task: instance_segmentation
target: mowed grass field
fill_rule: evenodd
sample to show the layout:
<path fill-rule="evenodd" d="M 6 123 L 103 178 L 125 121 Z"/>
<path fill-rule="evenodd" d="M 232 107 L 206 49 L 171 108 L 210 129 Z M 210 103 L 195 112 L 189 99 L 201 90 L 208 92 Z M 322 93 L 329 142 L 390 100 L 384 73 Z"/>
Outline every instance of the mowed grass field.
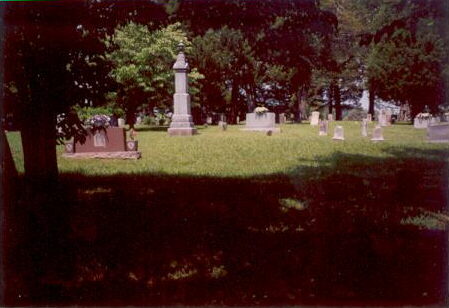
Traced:
<path fill-rule="evenodd" d="M 405 150 L 407 156 L 420 156 L 422 151 L 435 149 L 449 150 L 448 144 L 430 144 L 425 141 L 426 131 L 415 129 L 410 125 L 395 125 L 384 128 L 385 142 L 370 142 L 370 136 L 366 137 L 361 136 L 360 124 L 356 122 L 331 122 L 328 136 L 318 136 L 318 127 L 313 127 L 308 124 L 286 124 L 281 127 L 282 133 L 267 136 L 261 132 L 245 132 L 240 130 L 243 126 L 228 126 L 228 131 L 222 131 L 216 126 L 198 127 L 198 135 L 191 137 L 169 137 L 164 127 L 137 127 L 139 147 L 143 157 L 138 160 L 112 160 L 90 159 L 78 160 L 60 157 L 63 152 L 62 146 L 58 147 L 58 164 L 61 173 L 73 172 L 87 175 L 138 174 L 160 174 L 223 177 L 247 177 L 278 174 L 288 174 L 301 166 L 316 166 L 336 153 L 342 153 L 381 158 L 392 156 L 394 152 Z M 8 136 L 18 171 L 23 172 L 23 162 L 19 133 L 11 132 Z M 345 141 L 332 141 L 334 125 L 342 125 L 345 130 Z M 374 129 L 374 122 L 369 125 L 369 134 Z"/>
<path fill-rule="evenodd" d="M 318 136 L 318 128 L 305 124 L 287 124 L 282 126 L 282 133 L 268 136 L 263 133 L 239 131 L 242 126 L 230 126 L 226 132 L 215 126 L 199 127 L 199 134 L 192 137 L 169 137 L 164 127 L 138 127 L 138 140 L 142 158 L 138 160 L 69 159 L 61 157 L 64 148 L 58 146 L 59 182 L 50 195 L 40 199 L 27 196 L 25 181 L 17 181 L 8 209 L 6 242 L 9 252 L 5 262 L 6 302 L 11 306 L 130 306 L 196 305 L 201 306 L 289 306 L 296 305 L 363 306 L 445 305 L 447 301 L 447 248 L 449 224 L 448 201 L 449 173 L 449 144 L 427 144 L 425 130 L 418 130 L 409 125 L 395 125 L 384 128 L 385 142 L 374 143 L 361 136 L 359 122 L 339 122 L 345 129 L 345 141 L 332 141 L 333 122 L 328 136 Z M 12 132 L 8 137 L 17 167 L 23 173 L 23 165 L 19 133 Z"/>

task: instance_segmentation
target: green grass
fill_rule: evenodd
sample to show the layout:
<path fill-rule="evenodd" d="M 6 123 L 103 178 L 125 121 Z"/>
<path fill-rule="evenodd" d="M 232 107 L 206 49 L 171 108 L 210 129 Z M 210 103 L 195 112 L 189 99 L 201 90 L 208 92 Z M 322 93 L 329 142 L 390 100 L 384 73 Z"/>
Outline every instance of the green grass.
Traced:
<path fill-rule="evenodd" d="M 305 124 L 290 124 L 282 125 L 282 133 L 267 137 L 264 133 L 239 131 L 242 126 L 228 126 L 228 130 L 224 132 L 215 126 L 199 127 L 199 134 L 192 137 L 168 137 L 166 130 L 154 130 L 148 127 L 140 127 L 137 138 L 142 156 L 141 160 L 77 160 L 61 157 L 64 148 L 58 147 L 58 164 L 61 172 L 73 172 L 89 175 L 106 175 L 132 173 L 208 176 L 219 177 L 249 177 L 257 175 L 288 174 L 300 166 L 317 166 L 323 158 L 338 153 L 384 158 L 391 156 L 391 150 L 398 151 L 406 148 L 409 155 L 414 155 L 409 151 L 417 150 L 416 154 L 419 158 L 419 150 L 445 149 L 449 151 L 449 146 L 444 144 L 430 144 L 425 141 L 426 130 L 418 130 L 409 125 L 399 125 L 383 128 L 386 141 L 379 143 L 370 142 L 369 137 L 361 137 L 359 122 L 338 122 L 344 127 L 346 140 L 342 142 L 332 140 L 332 133 L 336 122 L 330 125 L 329 136 L 318 137 L 318 128 Z M 20 137 L 18 133 L 9 133 L 8 137 L 18 171 L 23 173 L 23 159 L 21 154 Z M 373 129 L 374 124 L 370 124 L 369 132 Z"/>
<path fill-rule="evenodd" d="M 199 135 L 191 137 L 169 137 L 163 128 L 140 127 L 138 137 L 142 160 L 77 160 L 60 157 L 64 148 L 58 147 L 59 181 L 49 194 L 30 195 L 23 180 L 12 181 L 6 210 L 11 263 L 5 276 L 9 286 L 7 296 L 12 306 L 76 305 L 105 306 L 115 305 L 158 306 L 178 305 L 281 306 L 349 303 L 373 306 L 438 304 L 447 299 L 447 233 L 449 229 L 448 199 L 449 175 L 449 144 L 427 144 L 424 130 L 417 130 L 409 125 L 395 125 L 384 129 L 385 142 L 375 143 L 361 136 L 359 124 L 354 122 L 338 122 L 345 127 L 346 141 L 332 141 L 332 135 L 319 137 L 318 128 L 305 124 L 282 125 L 282 133 L 268 136 L 262 133 L 240 131 L 238 126 L 231 126 L 224 132 L 217 127 L 199 128 Z M 8 137 L 17 167 L 24 172 L 19 133 L 9 133 Z"/>

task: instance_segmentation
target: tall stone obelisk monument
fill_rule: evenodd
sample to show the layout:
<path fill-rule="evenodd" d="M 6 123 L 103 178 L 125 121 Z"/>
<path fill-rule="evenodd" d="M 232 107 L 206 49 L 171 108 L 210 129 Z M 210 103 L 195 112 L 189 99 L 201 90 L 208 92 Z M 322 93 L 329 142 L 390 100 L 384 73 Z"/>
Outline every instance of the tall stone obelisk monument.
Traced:
<path fill-rule="evenodd" d="M 194 126 L 191 114 L 191 107 L 190 96 L 188 93 L 188 75 L 189 67 L 186 61 L 184 51 L 184 46 L 181 42 L 178 46 L 179 50 L 175 64 L 173 65 L 173 69 L 175 72 L 175 83 L 174 106 L 174 112 L 171 121 L 170 127 L 168 130 L 169 136 L 190 136 L 196 134 L 197 130 Z"/>

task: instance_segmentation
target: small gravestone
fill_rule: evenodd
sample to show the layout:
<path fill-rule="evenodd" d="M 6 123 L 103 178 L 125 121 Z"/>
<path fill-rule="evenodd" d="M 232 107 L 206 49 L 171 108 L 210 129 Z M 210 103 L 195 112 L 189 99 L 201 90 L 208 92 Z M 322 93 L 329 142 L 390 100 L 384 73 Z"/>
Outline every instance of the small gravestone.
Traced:
<path fill-rule="evenodd" d="M 317 126 L 319 123 L 319 117 L 320 113 L 316 111 L 315 111 L 313 112 L 312 113 L 311 119 L 310 121 L 310 125 L 315 126 Z"/>
<path fill-rule="evenodd" d="M 373 114 L 369 113 L 367 114 L 367 118 L 366 118 L 369 123 L 372 122 L 372 115 Z"/>
<path fill-rule="evenodd" d="M 429 125 L 431 121 L 432 117 L 431 117 L 430 113 L 419 113 L 414 119 L 414 128 L 421 129 L 426 129 Z"/>
<path fill-rule="evenodd" d="M 428 142 L 437 143 L 445 143 L 449 142 L 449 123 L 445 122 L 446 123 L 441 123 L 433 125 L 430 125 L 427 129 L 427 140 Z"/>
<path fill-rule="evenodd" d="M 240 118 L 238 115 L 236 118 L 236 124 L 239 125 L 240 123 Z"/>
<path fill-rule="evenodd" d="M 439 117 L 432 117 L 430 120 L 429 126 L 439 124 L 441 121 Z"/>
<path fill-rule="evenodd" d="M 328 120 L 329 122 L 333 121 L 333 114 L 328 114 Z"/>
<path fill-rule="evenodd" d="M 368 119 L 362 119 L 361 126 L 361 132 L 362 136 L 366 137 L 368 135 L 367 131 L 368 125 Z"/>
<path fill-rule="evenodd" d="M 391 126 L 392 122 L 392 113 L 390 109 L 387 109 L 385 113 L 386 119 L 386 124 L 387 126 Z"/>
<path fill-rule="evenodd" d="M 335 140 L 345 140 L 344 135 L 344 128 L 341 126 L 336 126 L 334 130 L 334 135 L 332 139 Z"/>
<path fill-rule="evenodd" d="M 379 112 L 378 121 L 378 125 L 383 126 L 387 126 L 387 118 L 386 111 L 387 110 L 383 109 Z"/>
<path fill-rule="evenodd" d="M 327 136 L 328 134 L 328 121 L 324 120 L 323 120 L 319 122 L 319 136 Z"/>
<path fill-rule="evenodd" d="M 279 116 L 279 122 L 280 124 L 284 124 L 286 122 L 286 118 L 284 113 L 281 113 Z"/>
<path fill-rule="evenodd" d="M 212 117 L 208 116 L 206 119 L 206 123 L 209 125 L 212 125 Z"/>
<path fill-rule="evenodd" d="M 379 125 L 378 125 L 374 128 L 373 133 L 371 140 L 372 141 L 382 141 L 384 140 L 382 127 Z"/>
<path fill-rule="evenodd" d="M 220 121 L 218 125 L 222 131 L 226 131 L 227 129 L 227 122 L 221 121 Z"/>
<path fill-rule="evenodd" d="M 119 118 L 118 121 L 118 126 L 120 127 L 124 127 L 125 125 L 125 120 L 123 118 Z"/>

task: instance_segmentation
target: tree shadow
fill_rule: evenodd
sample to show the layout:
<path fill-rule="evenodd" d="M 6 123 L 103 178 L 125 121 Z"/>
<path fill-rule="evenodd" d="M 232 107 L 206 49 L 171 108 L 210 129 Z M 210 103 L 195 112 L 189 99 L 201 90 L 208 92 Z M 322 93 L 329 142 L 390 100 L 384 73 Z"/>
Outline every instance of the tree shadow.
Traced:
<path fill-rule="evenodd" d="M 136 131 L 139 132 L 145 132 L 150 131 L 159 132 L 164 131 L 162 132 L 167 132 L 169 126 L 145 126 L 143 127 L 136 127 Z M 201 130 L 205 128 L 201 125 L 197 125 L 194 127 L 198 130 Z"/>
<path fill-rule="evenodd" d="M 337 153 L 331 156 L 318 158 L 318 167 L 298 167 L 288 173 L 250 178 L 230 178 L 179 176 L 151 174 L 104 176 L 87 176 L 79 174 L 61 174 L 59 186 L 45 208 L 32 210 L 34 201 L 19 195 L 17 203 L 8 218 L 8 225 L 14 232 L 7 233 L 6 304 L 11 305 L 293 305 L 305 304 L 346 305 L 409 305 L 442 304 L 447 296 L 447 222 L 441 221 L 437 228 L 430 224 L 404 224 L 404 219 L 430 212 L 447 212 L 448 162 L 446 153 L 435 150 L 401 149 L 393 147 L 387 150 L 391 157 L 383 158 Z"/>

